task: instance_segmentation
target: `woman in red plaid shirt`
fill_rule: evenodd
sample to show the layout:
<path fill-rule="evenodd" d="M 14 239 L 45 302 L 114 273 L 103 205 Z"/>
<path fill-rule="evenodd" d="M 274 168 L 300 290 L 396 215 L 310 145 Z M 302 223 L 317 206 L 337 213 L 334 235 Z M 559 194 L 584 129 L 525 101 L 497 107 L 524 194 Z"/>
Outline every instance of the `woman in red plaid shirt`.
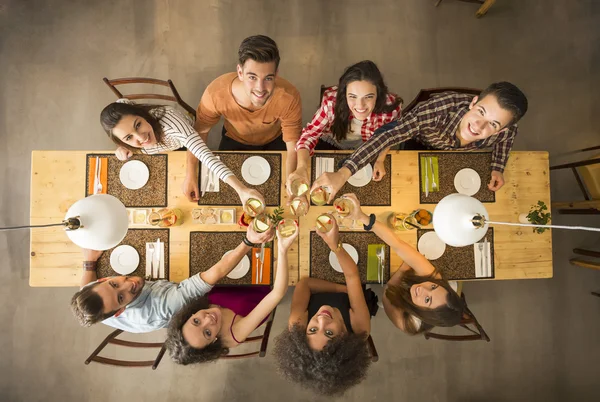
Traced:
<path fill-rule="evenodd" d="M 348 67 L 340 78 L 338 86 L 327 88 L 324 92 L 320 108 L 315 114 L 311 122 L 303 129 L 302 134 L 296 146 L 298 162 L 296 171 L 289 175 L 287 186 L 289 190 L 291 181 L 297 178 L 302 178 L 309 183 L 308 162 L 315 149 L 320 150 L 355 149 L 368 140 L 378 128 L 398 118 L 401 112 L 402 100 L 399 96 L 389 92 L 381 73 L 374 62 L 366 60 Z M 378 181 L 385 175 L 384 160 L 388 150 L 384 150 L 379 156 L 374 166 L 373 173 L 373 180 Z"/>

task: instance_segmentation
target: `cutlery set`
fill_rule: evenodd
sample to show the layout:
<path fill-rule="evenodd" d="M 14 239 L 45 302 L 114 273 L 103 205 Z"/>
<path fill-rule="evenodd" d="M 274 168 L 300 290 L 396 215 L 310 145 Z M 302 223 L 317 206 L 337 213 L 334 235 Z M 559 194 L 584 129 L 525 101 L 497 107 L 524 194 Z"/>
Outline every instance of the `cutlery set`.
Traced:
<path fill-rule="evenodd" d="M 147 251 L 147 259 L 150 264 L 150 272 L 146 272 L 147 276 L 152 280 L 159 279 L 164 279 L 164 272 L 161 276 L 161 272 L 164 271 L 164 265 L 163 267 L 164 262 L 161 257 L 161 252 L 163 249 L 163 242 L 162 244 L 159 238 L 155 243 L 146 243 Z"/>
<path fill-rule="evenodd" d="M 423 162 L 425 181 L 425 187 L 424 191 L 427 198 L 429 194 L 430 180 L 431 178 L 431 186 L 432 192 L 438 191 L 438 184 L 436 178 L 435 170 L 433 162 L 433 157 L 423 157 Z"/>

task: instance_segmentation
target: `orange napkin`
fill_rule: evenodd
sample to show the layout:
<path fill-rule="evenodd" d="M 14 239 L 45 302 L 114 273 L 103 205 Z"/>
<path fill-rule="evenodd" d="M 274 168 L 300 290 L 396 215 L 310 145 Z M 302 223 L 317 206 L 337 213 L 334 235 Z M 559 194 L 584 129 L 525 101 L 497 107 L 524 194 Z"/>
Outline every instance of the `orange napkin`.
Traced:
<path fill-rule="evenodd" d="M 264 260 L 261 285 L 270 285 L 271 269 L 271 248 L 265 247 L 264 252 Z M 260 259 L 255 257 L 257 251 L 260 256 L 260 247 L 258 248 L 252 248 L 252 284 L 256 284 L 257 275 L 259 271 L 260 265 Z"/>
<path fill-rule="evenodd" d="M 94 194 L 94 189 L 96 166 L 96 158 L 91 156 L 89 165 L 88 176 L 88 195 Z M 104 157 L 100 158 L 101 162 L 100 175 L 100 181 L 102 185 L 102 191 L 99 193 L 107 194 L 107 187 L 108 165 L 108 158 Z"/>

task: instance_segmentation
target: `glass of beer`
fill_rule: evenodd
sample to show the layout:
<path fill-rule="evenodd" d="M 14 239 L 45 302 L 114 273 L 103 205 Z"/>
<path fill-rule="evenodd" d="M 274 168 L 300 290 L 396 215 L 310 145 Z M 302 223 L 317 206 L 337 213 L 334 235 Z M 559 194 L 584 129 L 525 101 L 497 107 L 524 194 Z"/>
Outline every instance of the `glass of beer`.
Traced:
<path fill-rule="evenodd" d="M 333 218 L 328 214 L 322 214 L 317 217 L 316 222 L 316 226 L 317 230 L 323 233 L 325 233 L 332 229 L 333 225 Z"/>
<path fill-rule="evenodd" d="M 277 227 L 277 230 L 282 237 L 286 238 L 291 236 L 294 235 L 297 229 L 295 224 L 293 220 L 289 219 L 284 219 L 279 222 L 279 223 Z"/>
<path fill-rule="evenodd" d="M 343 218 L 343 217 L 347 217 L 353 210 L 353 203 L 348 199 L 343 197 L 339 197 L 341 198 L 337 198 L 334 202 L 333 205 L 338 215 Z"/>
<path fill-rule="evenodd" d="M 251 217 L 255 217 L 265 211 L 265 206 L 259 199 L 253 198 L 249 198 L 246 202 L 243 208 L 245 213 L 249 215 Z"/>
<path fill-rule="evenodd" d="M 154 226 L 163 227 L 169 227 L 183 224 L 183 214 L 181 210 L 177 209 L 171 209 L 165 208 L 151 213 L 148 217 L 148 223 Z"/>
<path fill-rule="evenodd" d="M 290 184 L 290 190 L 292 194 L 294 197 L 298 197 L 303 195 L 308 192 L 309 188 L 310 188 L 306 180 L 302 178 L 295 178 Z"/>
<path fill-rule="evenodd" d="M 314 189 L 310 194 L 311 201 L 315 204 L 315 205 L 320 206 L 326 205 L 329 198 L 330 194 L 327 187 L 325 187 L 321 186 Z"/>
<path fill-rule="evenodd" d="M 296 197 L 290 202 L 289 207 L 291 214 L 297 216 L 303 216 L 307 214 L 309 209 L 309 204 L 305 196 L 298 196 L 300 197 Z"/>
<path fill-rule="evenodd" d="M 254 230 L 258 233 L 263 233 L 267 231 L 271 228 L 271 223 L 269 217 L 265 214 L 260 214 L 256 216 L 252 222 Z"/>

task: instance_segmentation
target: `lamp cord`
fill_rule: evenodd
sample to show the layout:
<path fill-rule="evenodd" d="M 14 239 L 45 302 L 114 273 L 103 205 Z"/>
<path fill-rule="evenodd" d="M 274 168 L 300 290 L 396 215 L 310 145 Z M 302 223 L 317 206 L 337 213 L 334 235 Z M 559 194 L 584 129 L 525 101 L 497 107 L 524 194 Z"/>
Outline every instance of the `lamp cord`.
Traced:
<path fill-rule="evenodd" d="M 587 227 L 583 226 L 573 226 L 551 225 L 525 224 L 526 223 L 514 223 L 500 222 L 485 220 L 485 223 L 502 225 L 513 226 L 525 226 L 530 227 L 551 228 L 568 229 L 573 230 L 577 230 L 596 231 L 600 232 L 600 228 Z"/>
<path fill-rule="evenodd" d="M 62 223 L 58 223 L 59 224 L 34 225 L 23 226 L 7 227 L 0 227 L 0 231 L 6 231 L 22 229 L 31 228 L 40 228 L 58 226 L 66 226 Z"/>

